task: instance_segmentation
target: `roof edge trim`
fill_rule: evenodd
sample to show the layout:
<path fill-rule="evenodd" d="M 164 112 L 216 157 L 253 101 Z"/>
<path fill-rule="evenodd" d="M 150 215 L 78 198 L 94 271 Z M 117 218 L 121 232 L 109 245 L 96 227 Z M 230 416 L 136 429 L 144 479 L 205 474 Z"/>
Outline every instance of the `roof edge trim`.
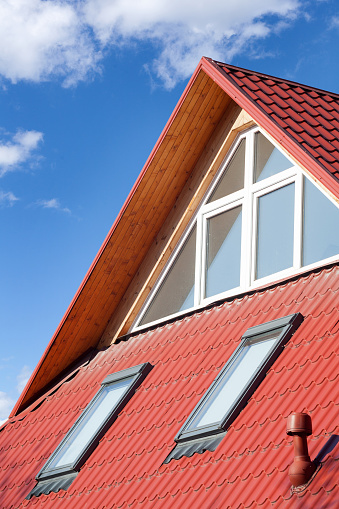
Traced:
<path fill-rule="evenodd" d="M 207 57 L 203 57 L 201 61 L 201 66 L 204 71 L 241 107 L 263 128 L 288 152 L 321 183 L 339 200 L 339 188 L 338 184 L 328 170 L 319 164 L 313 157 L 309 155 L 286 133 L 266 114 L 260 108 L 257 104 L 245 95 L 241 88 L 234 84 L 223 70 L 218 65 L 218 63 Z"/>

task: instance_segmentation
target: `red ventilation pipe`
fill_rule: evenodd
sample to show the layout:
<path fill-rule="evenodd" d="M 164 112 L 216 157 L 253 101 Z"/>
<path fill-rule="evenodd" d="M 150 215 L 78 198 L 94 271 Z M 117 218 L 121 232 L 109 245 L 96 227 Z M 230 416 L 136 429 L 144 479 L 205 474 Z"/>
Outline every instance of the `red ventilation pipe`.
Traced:
<path fill-rule="evenodd" d="M 294 450 L 294 461 L 290 467 L 289 472 L 289 478 L 292 485 L 296 487 L 307 483 L 312 476 L 316 469 L 315 465 L 311 460 L 308 453 L 307 436 L 312 434 L 312 423 L 311 418 L 307 413 L 295 412 L 290 414 L 287 420 L 287 434 L 293 436 Z"/>

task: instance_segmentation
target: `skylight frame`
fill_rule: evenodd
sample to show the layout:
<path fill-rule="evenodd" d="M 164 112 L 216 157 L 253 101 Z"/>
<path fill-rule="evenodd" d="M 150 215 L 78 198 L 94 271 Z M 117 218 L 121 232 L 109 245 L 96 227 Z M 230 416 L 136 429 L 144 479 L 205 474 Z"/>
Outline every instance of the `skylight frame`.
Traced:
<path fill-rule="evenodd" d="M 209 439 L 214 436 L 226 432 L 230 425 L 236 418 L 246 405 L 248 401 L 265 377 L 268 371 L 282 352 L 284 347 L 303 320 L 303 316 L 299 313 L 297 313 L 255 326 L 248 329 L 242 337 L 240 343 L 198 403 L 192 411 L 173 440 L 180 446 L 183 444 L 189 444 L 193 441 L 204 439 Z M 241 392 L 219 422 L 191 429 L 190 424 L 195 420 L 200 411 L 235 363 L 242 350 L 252 342 L 258 340 L 262 336 L 279 331 L 280 328 L 280 333 L 272 347 L 262 360 L 251 379 L 245 384 Z M 196 447 L 201 448 L 200 443 Z"/>
<path fill-rule="evenodd" d="M 116 419 L 123 408 L 133 395 L 135 391 L 154 366 L 147 362 L 109 375 L 104 379 L 99 390 L 95 395 L 69 430 L 36 476 L 38 483 L 43 483 L 49 480 L 67 476 L 74 476 L 85 462 L 97 446 L 100 440 Z M 113 384 L 131 378 L 130 384 L 97 429 L 83 446 L 82 450 L 78 454 L 74 462 L 54 468 L 49 468 L 49 466 L 57 456 L 70 437 L 79 427 L 92 409 L 94 408 L 105 388 Z"/>

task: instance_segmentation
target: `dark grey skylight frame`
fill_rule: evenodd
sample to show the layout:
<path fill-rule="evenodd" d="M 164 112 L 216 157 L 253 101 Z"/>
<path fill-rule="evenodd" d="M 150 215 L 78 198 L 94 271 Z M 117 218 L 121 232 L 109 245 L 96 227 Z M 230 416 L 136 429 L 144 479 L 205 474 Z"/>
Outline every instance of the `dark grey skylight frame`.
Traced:
<path fill-rule="evenodd" d="M 185 455 L 190 456 L 195 452 L 202 452 L 206 450 L 214 450 L 224 435 L 230 425 L 247 403 L 249 399 L 265 377 L 268 370 L 273 364 L 282 351 L 284 346 L 304 319 L 301 314 L 297 313 L 263 324 L 249 328 L 243 336 L 240 344 L 192 412 L 174 439 L 178 443 L 166 459 L 165 464 L 172 459 L 178 459 Z M 261 343 L 271 341 L 272 346 L 267 346 L 267 352 L 256 366 L 252 375 L 239 392 L 238 395 L 225 411 L 217 407 L 219 414 L 223 413 L 222 418 L 215 422 L 200 426 L 193 425 L 204 413 L 204 408 L 210 409 L 213 402 L 213 397 L 224 387 L 237 366 L 241 363 L 241 356 L 245 352 L 244 348 Z"/>
<path fill-rule="evenodd" d="M 38 483 L 35 488 L 31 491 L 27 498 L 31 498 L 33 495 L 37 496 L 42 493 L 48 493 L 52 491 L 57 491 L 62 488 L 66 489 L 72 481 L 83 464 L 93 451 L 102 437 L 112 424 L 133 394 L 137 388 L 149 373 L 153 367 L 150 363 L 144 363 L 109 375 L 102 381 L 100 389 L 67 433 L 45 464 L 36 477 Z M 125 383 L 122 395 L 117 397 L 111 409 L 106 412 L 103 419 L 95 429 L 90 429 L 87 433 L 88 437 L 72 462 L 66 464 L 65 462 L 58 466 L 53 467 L 53 463 L 60 453 L 67 455 L 67 444 L 72 442 L 72 436 L 74 437 L 79 429 L 85 429 L 86 423 L 86 419 L 98 409 L 100 403 L 103 399 L 104 393 L 110 387 L 114 390 L 120 383 L 124 384 Z"/>

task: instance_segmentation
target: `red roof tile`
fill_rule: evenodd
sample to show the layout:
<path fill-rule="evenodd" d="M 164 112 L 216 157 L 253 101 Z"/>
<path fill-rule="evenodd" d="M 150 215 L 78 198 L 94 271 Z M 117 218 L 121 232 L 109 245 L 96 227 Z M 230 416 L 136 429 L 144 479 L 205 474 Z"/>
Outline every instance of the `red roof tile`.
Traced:
<path fill-rule="evenodd" d="M 2 507 L 80 507 L 135 507 L 148 508 L 158 504 L 164 509 L 194 504 L 198 507 L 289 507 L 300 503 L 329 508 L 338 491 L 335 477 L 339 456 L 339 444 L 323 458 L 323 465 L 313 480 L 303 492 L 291 494 L 287 471 L 293 457 L 292 440 L 286 434 L 286 419 L 291 411 L 307 410 L 313 419 L 313 435 L 309 441 L 310 453 L 313 459 L 329 440 L 330 435 L 339 433 L 337 389 L 338 385 L 339 281 L 339 267 L 334 265 L 224 303 L 134 336 L 99 353 L 71 379 L 51 389 L 36 409 L 32 406 L 23 417 L 15 418 L 0 430 L 0 499 Z M 164 465 L 163 461 L 174 446 L 174 437 L 191 411 L 236 347 L 242 335 L 249 327 L 295 312 L 303 313 L 304 320 L 244 409 L 231 425 L 226 436 L 215 451 L 181 458 Z M 87 461 L 67 492 L 61 491 L 23 501 L 35 484 L 34 478 L 58 443 L 93 396 L 105 375 L 145 361 L 152 363 L 154 367 Z"/>

